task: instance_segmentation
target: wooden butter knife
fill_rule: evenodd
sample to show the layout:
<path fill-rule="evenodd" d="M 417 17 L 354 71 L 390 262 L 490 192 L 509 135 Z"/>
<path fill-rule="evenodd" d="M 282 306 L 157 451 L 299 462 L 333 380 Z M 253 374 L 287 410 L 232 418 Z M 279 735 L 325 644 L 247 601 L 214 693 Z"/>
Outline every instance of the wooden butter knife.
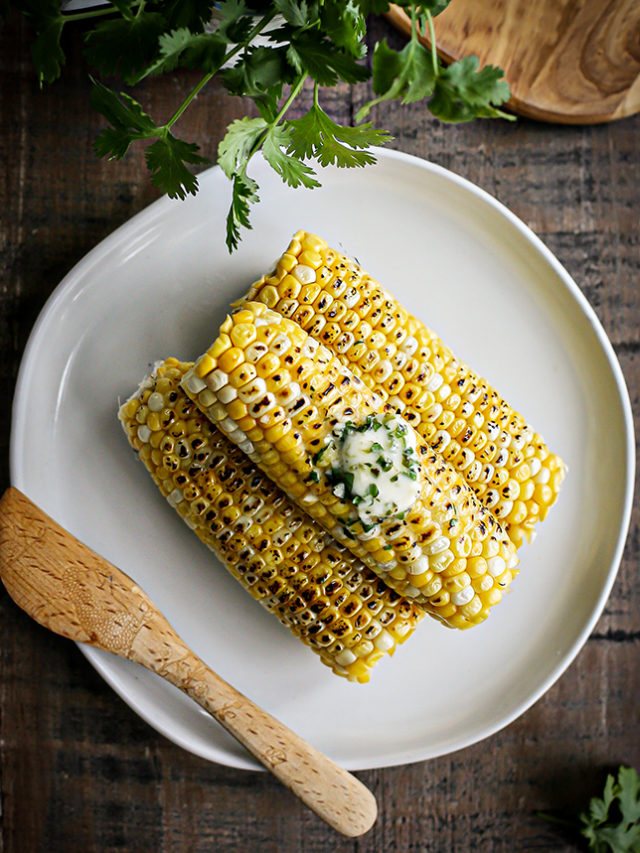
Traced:
<path fill-rule="evenodd" d="M 133 661 L 160 675 L 195 700 L 304 803 L 340 833 L 352 837 L 366 833 L 376 820 L 377 806 L 373 794 L 355 777 L 341 768 L 223 680 L 190 650 L 149 598 L 132 579 L 63 529 L 16 488 L 9 488 L 0 501 L 0 577 L 13 600 L 41 625 L 76 642 L 85 643 Z"/>

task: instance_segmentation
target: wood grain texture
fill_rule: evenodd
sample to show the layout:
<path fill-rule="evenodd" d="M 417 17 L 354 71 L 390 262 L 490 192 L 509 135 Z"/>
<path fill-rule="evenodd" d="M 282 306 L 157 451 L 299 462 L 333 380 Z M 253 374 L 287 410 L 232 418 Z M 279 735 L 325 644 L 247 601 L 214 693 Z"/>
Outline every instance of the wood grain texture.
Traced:
<path fill-rule="evenodd" d="M 335 830 L 351 838 L 369 831 L 377 815 L 377 805 L 368 788 L 218 676 L 185 644 L 154 604 L 130 577 L 72 536 L 13 486 L 0 498 L 0 577 L 14 602 L 45 628 L 79 643 L 88 644 L 146 667 L 183 691 L 206 710 L 292 792 Z"/>
<path fill-rule="evenodd" d="M 640 516 L 637 499 L 621 570 L 603 615 L 584 649 L 561 679 L 521 719 L 482 743 L 430 762 L 357 774 L 377 796 L 380 814 L 374 828 L 359 841 L 344 840 L 294 800 L 271 776 L 212 765 L 168 743 L 124 705 L 72 645 L 37 626 L 0 591 L 0 850 L 4 853 L 208 852 L 409 853 L 507 853 L 580 851 L 576 840 L 535 817 L 539 809 L 576 813 L 601 789 L 607 773 L 623 761 L 640 768 Z M 392 105 L 378 107 L 371 118 L 394 134 L 394 147 L 452 169 L 496 196 L 532 227 L 564 264 L 593 305 L 617 351 L 640 428 L 640 228 L 640 115 L 617 123 L 581 127 L 483 122 L 453 127 L 439 125 L 422 105 Z M 158 195 L 147 179 L 140 149 L 116 165 L 96 161 L 89 146 L 101 122 L 87 107 L 88 83 L 79 47 L 72 42 L 63 80 L 40 94 L 29 65 L 27 28 L 14 17 L 0 34 L 0 104 L 3 116 L 0 227 L 0 380 L 6 401 L 11 398 L 21 353 L 38 311 L 61 278 L 94 244 Z M 227 122 L 243 114 L 244 104 L 224 97 L 216 88 L 202 92 L 196 108 L 186 114 L 179 130 L 212 154 Z M 167 116 L 195 79 L 181 72 L 137 88 L 137 95 L 151 110 Z M 365 84 L 325 93 L 323 103 L 330 114 L 347 122 L 371 94 Z M 1 409 L 2 491 L 8 484 L 9 411 Z M 406 40 L 385 22 L 372 23 L 371 42 L 384 36 L 398 50 Z"/>
<path fill-rule="evenodd" d="M 509 106 L 519 114 L 541 120 L 562 123 L 598 123 L 624 118 L 640 111 L 640 4 L 635 0 L 545 0 L 534 3 L 527 0 L 455 0 L 435 21 L 436 42 L 440 55 L 448 62 L 469 54 L 478 55 L 481 65 L 492 64 L 503 68 L 512 91 Z M 410 19 L 402 9 L 393 6 L 388 18 L 407 35 L 411 31 Z M 422 42 L 430 44 L 426 35 Z"/>

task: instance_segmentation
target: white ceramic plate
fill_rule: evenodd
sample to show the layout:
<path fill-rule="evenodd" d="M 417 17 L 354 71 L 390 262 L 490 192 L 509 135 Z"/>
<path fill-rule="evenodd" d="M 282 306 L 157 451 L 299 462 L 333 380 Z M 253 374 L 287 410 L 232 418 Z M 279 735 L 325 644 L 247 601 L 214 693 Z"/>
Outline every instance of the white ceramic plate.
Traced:
<path fill-rule="evenodd" d="M 70 272 L 47 303 L 32 334 L 22 363 L 14 407 L 11 458 L 13 483 L 74 534 L 137 580 L 191 647 L 220 674 L 324 752 L 351 770 L 400 764 L 444 754 L 480 740 L 512 721 L 548 689 L 578 652 L 602 611 L 619 563 L 630 514 L 634 461 L 630 405 L 619 366 L 592 309 L 554 257 L 518 219 L 477 187 L 438 167 L 399 153 L 379 151 L 379 165 L 361 170 L 323 170 L 321 190 L 290 192 L 262 161 L 255 164 L 262 202 L 253 211 L 254 231 L 245 234 L 239 252 L 230 258 L 222 241 L 230 187 L 217 167 L 200 176 L 201 192 L 184 203 L 161 199 L 102 242 Z M 128 397 L 153 361 L 171 355 L 192 360 L 210 343 L 230 302 L 271 265 L 300 226 L 317 233 L 354 256 L 523 413 L 570 466 L 560 500 L 532 544 L 521 551 L 521 570 L 511 593 L 482 626 L 458 633 L 427 619 L 393 659 L 380 662 L 366 687 L 339 680 L 237 585 L 158 494 L 148 474 L 130 450 L 116 418 L 117 397 Z M 174 742 L 208 759 L 239 768 L 256 768 L 254 760 L 196 705 L 157 677 L 125 661 L 91 649 L 83 649 L 93 665 L 135 711 Z"/>

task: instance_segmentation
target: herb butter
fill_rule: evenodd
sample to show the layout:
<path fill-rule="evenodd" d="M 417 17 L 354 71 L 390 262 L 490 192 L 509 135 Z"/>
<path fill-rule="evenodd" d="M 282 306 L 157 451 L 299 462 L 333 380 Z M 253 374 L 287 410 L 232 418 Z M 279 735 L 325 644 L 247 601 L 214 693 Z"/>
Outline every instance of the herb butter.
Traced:
<path fill-rule="evenodd" d="M 314 463 L 322 465 L 323 472 L 332 486 L 332 491 L 339 499 L 352 502 L 365 529 L 383 519 L 392 517 L 401 518 L 417 499 L 420 491 L 420 466 L 416 449 L 416 434 L 400 416 L 391 414 L 369 415 L 361 424 L 350 421 L 337 424 L 326 448 L 314 457 Z"/>

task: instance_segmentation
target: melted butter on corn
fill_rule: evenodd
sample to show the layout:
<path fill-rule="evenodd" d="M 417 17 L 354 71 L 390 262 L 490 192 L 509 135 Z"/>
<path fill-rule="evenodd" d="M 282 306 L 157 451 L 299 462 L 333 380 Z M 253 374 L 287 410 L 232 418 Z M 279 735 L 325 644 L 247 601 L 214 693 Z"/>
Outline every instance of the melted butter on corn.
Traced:
<path fill-rule="evenodd" d="M 408 596 L 446 624 L 464 628 L 482 621 L 509 587 L 518 561 L 514 546 L 493 516 L 483 507 L 458 473 L 436 453 L 416 438 L 417 453 L 420 464 L 419 495 L 404 518 L 385 518 L 371 530 L 332 490 L 325 478 L 315 478 L 313 459 L 338 425 L 357 418 L 380 416 L 384 408 L 381 399 L 333 353 L 313 339 L 296 324 L 259 303 L 251 302 L 227 317 L 215 342 L 184 377 L 183 388 L 210 420 L 241 449 L 306 512 L 402 595 Z M 492 563 L 496 574 L 489 572 L 489 560 L 500 558 Z"/>
<path fill-rule="evenodd" d="M 180 388 L 180 382 L 191 365 L 171 359 L 157 365 L 153 374 L 143 381 L 135 395 L 119 408 L 119 417 L 129 441 L 169 503 L 249 593 L 306 644 L 337 674 L 359 683 L 368 681 L 373 666 L 409 637 L 424 614 L 422 610 L 393 591 L 287 499 L 285 495 L 203 416 Z"/>
<path fill-rule="evenodd" d="M 436 334 L 415 318 L 353 260 L 329 247 L 324 240 L 303 230 L 295 235 L 273 270 L 252 286 L 245 300 L 262 302 L 282 316 L 293 320 L 316 341 L 325 345 L 370 388 L 414 426 L 421 438 L 458 470 L 481 501 L 504 526 L 516 547 L 533 538 L 537 522 L 543 520 L 556 499 L 567 468 L 560 458 L 548 449 L 540 435 L 484 380 L 458 359 Z"/>
<path fill-rule="evenodd" d="M 364 529 L 386 518 L 403 516 L 420 494 L 420 470 L 415 433 L 400 416 L 391 414 L 371 415 L 362 422 L 348 421 L 336 425 L 318 460 L 321 465 L 316 476 L 328 478 L 334 495 L 353 504 Z"/>

